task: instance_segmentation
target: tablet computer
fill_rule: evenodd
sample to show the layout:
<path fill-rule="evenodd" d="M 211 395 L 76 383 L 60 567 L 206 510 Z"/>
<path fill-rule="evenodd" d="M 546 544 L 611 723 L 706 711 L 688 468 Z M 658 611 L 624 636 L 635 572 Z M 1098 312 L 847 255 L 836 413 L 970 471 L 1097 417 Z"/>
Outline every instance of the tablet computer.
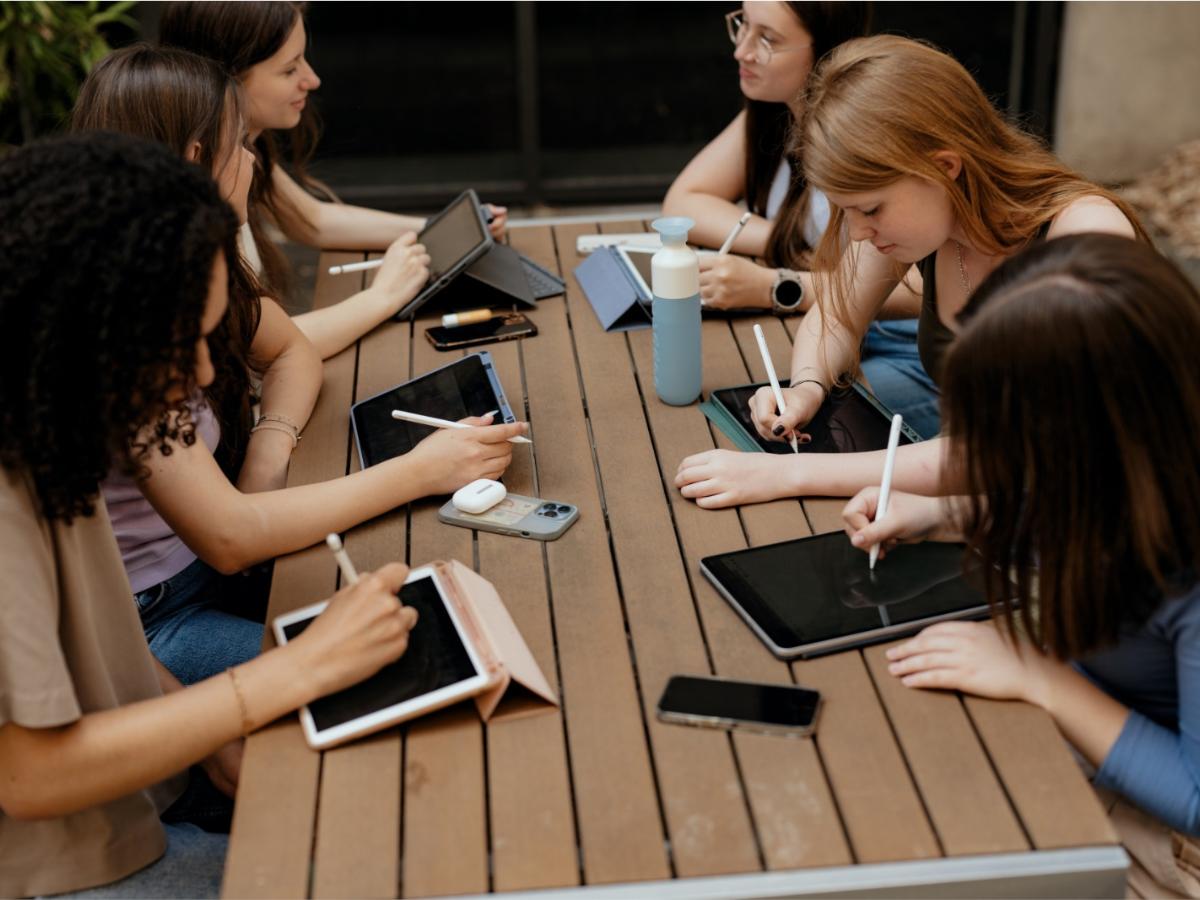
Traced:
<path fill-rule="evenodd" d="M 430 257 L 429 276 L 427 283 L 417 295 L 397 313 L 397 318 L 410 318 L 430 299 L 473 263 L 492 248 L 494 242 L 488 230 L 485 215 L 474 190 L 466 190 L 440 212 L 428 220 L 416 240 L 425 246 Z"/>
<path fill-rule="evenodd" d="M 449 601 L 433 567 L 425 566 L 411 571 L 399 595 L 401 602 L 416 609 L 419 616 L 403 656 L 361 683 L 316 700 L 300 709 L 300 719 L 309 745 L 320 750 L 432 711 L 481 693 L 493 682 L 485 664 L 465 630 L 463 622 Z M 328 600 L 277 617 L 272 624 L 277 641 L 281 646 L 303 632 L 328 604 Z"/>
<path fill-rule="evenodd" d="M 799 453 L 823 453 L 854 452 L 887 449 L 892 413 L 860 384 L 855 382 L 850 388 L 831 392 L 814 417 L 802 430 L 812 436 L 811 442 L 797 445 Z M 711 399 L 722 407 L 749 438 L 766 452 L 780 454 L 794 453 L 788 441 L 768 441 L 759 435 L 750 416 L 749 402 L 757 391 L 769 383 L 765 382 L 720 389 L 712 392 Z M 920 441 L 921 437 L 905 423 L 898 442 L 902 445 Z M 786 386 L 791 382 L 781 380 L 781 386 Z"/>
<path fill-rule="evenodd" d="M 867 553 L 853 547 L 845 534 L 838 532 L 705 557 L 700 570 L 776 656 L 785 659 L 813 656 L 905 636 L 941 620 L 986 618 L 990 613 L 976 576 L 978 569 L 964 553 L 964 545 L 929 542 L 895 547 L 870 571 Z"/>
<path fill-rule="evenodd" d="M 496 411 L 493 422 L 497 424 L 516 421 L 494 368 L 492 358 L 487 351 L 480 351 L 460 358 L 407 382 L 354 404 L 351 408 L 351 421 L 362 469 L 407 452 L 436 429 L 430 426 L 398 421 L 391 417 L 391 410 L 397 409 L 452 421 Z"/>

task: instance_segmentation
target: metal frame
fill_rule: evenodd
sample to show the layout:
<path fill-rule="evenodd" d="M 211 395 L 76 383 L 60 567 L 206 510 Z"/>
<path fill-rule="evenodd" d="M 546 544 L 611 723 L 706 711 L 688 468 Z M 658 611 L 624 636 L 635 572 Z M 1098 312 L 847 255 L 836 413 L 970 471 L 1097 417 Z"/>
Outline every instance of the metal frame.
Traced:
<path fill-rule="evenodd" d="M 505 893 L 512 900 L 640 900 L 650 895 L 660 900 L 739 900 L 743 898 L 919 896 L 925 898 L 1049 898 L 1124 898 L 1128 856 L 1119 845 L 987 855 L 904 862 L 871 864 L 610 885 Z M 476 895 L 478 900 L 495 895 Z"/>

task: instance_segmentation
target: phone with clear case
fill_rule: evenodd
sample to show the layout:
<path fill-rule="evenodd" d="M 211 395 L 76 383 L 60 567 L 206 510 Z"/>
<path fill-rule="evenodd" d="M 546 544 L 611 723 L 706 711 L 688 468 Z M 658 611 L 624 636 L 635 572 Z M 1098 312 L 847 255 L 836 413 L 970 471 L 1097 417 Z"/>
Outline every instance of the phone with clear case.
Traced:
<path fill-rule="evenodd" d="M 456 508 L 450 500 L 439 509 L 438 518 L 443 523 L 502 534 L 546 541 L 558 539 L 579 517 L 579 508 L 572 504 L 546 500 L 509 493 L 499 504 L 480 514 L 466 513 Z"/>

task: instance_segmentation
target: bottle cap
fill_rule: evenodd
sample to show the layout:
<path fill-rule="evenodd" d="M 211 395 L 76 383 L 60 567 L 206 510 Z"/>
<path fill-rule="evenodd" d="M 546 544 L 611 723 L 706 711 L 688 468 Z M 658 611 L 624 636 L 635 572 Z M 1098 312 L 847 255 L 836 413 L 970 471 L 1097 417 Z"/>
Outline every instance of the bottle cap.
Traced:
<path fill-rule="evenodd" d="M 692 219 L 685 217 L 664 217 L 652 221 L 652 228 L 660 234 L 664 243 L 684 243 L 690 230 L 694 227 L 695 223 Z"/>

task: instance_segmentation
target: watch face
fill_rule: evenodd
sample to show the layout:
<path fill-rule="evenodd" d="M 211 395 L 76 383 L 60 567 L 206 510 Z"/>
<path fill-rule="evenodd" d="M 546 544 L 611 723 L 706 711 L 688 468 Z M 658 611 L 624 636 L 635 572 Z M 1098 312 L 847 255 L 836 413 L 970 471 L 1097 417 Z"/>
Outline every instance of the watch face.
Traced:
<path fill-rule="evenodd" d="M 777 304 L 782 307 L 789 308 L 798 305 L 802 297 L 802 287 L 799 282 L 790 280 L 782 280 L 774 287 L 774 297 Z"/>

